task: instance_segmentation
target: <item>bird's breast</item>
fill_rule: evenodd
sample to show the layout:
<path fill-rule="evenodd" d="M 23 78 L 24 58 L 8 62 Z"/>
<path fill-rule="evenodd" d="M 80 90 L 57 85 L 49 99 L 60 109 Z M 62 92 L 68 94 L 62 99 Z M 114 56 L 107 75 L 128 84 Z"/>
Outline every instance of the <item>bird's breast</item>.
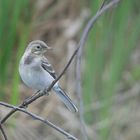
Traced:
<path fill-rule="evenodd" d="M 28 65 L 32 63 L 35 58 L 33 55 L 28 55 L 25 57 L 24 64 L 27 65 Z"/>
<path fill-rule="evenodd" d="M 42 66 L 31 67 L 28 65 L 22 65 L 19 70 L 21 77 L 21 78 L 25 84 L 29 87 L 34 88 L 32 89 L 42 90 L 46 89 L 53 81 L 54 79 L 48 72 L 43 70 L 41 67 Z"/>

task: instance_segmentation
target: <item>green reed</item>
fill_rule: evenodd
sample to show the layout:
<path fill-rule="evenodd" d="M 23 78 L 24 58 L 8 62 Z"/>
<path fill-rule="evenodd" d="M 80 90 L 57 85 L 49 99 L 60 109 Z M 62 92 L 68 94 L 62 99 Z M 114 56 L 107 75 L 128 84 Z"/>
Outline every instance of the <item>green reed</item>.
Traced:
<path fill-rule="evenodd" d="M 19 94 L 17 89 L 19 85 L 19 83 L 16 79 L 18 73 L 17 70 L 17 65 L 19 57 L 18 57 L 23 47 L 23 41 L 24 43 L 27 41 L 27 37 L 24 37 L 25 35 L 28 36 L 28 34 L 26 28 L 30 27 L 29 26 L 30 20 L 31 11 L 33 10 L 28 10 L 30 5 L 28 0 L 15 0 L 14 2 L 9 0 L 0 0 L 0 43 L 1 41 L 0 48 L 0 94 L 2 98 L 2 94 L 5 99 L 6 98 L 5 94 L 6 94 L 8 90 L 11 94 L 11 101 L 12 103 L 16 103 L 18 100 L 17 95 Z"/>
<path fill-rule="evenodd" d="M 92 123 L 103 122 L 103 127 L 100 128 L 100 140 L 108 140 L 110 130 L 109 125 L 109 121 L 111 117 L 112 102 L 112 98 L 118 85 L 126 65 L 129 63 L 129 59 L 134 49 L 137 45 L 140 32 L 140 13 L 135 11 L 136 5 L 137 0 L 131 1 L 126 1 L 122 0 L 117 7 L 110 10 L 104 15 L 98 21 L 95 26 L 92 30 L 86 44 L 85 65 L 86 66 L 84 71 L 83 82 L 83 89 L 85 108 L 90 111 L 85 112 L 85 118 L 87 123 Z M 99 1 L 96 0 L 91 2 L 91 11 L 95 12 L 95 6 L 99 5 Z M 97 110 L 92 110 L 92 108 L 95 103 L 98 103 L 101 107 Z M 104 124 L 108 124 L 107 125 L 104 126 Z"/>

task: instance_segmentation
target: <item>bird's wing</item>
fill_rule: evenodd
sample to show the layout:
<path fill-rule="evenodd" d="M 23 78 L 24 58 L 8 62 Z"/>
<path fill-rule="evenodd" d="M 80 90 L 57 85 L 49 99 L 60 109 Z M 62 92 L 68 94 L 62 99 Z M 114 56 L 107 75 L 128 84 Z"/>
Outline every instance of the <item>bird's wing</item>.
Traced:
<path fill-rule="evenodd" d="M 55 80 L 57 77 L 54 70 L 53 69 L 52 65 L 50 64 L 48 60 L 44 57 L 42 59 L 41 67 L 42 66 L 44 70 L 46 70 Z"/>

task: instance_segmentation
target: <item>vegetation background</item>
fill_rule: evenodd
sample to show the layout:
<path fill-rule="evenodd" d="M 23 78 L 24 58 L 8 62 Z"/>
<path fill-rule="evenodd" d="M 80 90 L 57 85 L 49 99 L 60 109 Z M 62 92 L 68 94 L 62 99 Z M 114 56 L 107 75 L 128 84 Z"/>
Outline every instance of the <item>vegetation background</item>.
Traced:
<path fill-rule="evenodd" d="M 84 106 L 84 113 L 85 125 L 88 137 L 89 140 L 140 140 L 140 80 L 140 49 L 139 45 L 140 33 L 140 0 L 121 0 L 117 7 L 113 8 L 100 18 L 94 27 L 91 31 L 85 46 L 84 52 L 82 58 L 82 82 Z M 18 70 L 18 64 L 21 56 L 28 43 L 32 40 L 39 39 L 45 41 L 48 45 L 53 47 L 54 49 L 48 53 L 48 57 L 55 69 L 57 74 L 60 73 L 72 54 L 82 33 L 84 26 L 90 17 L 96 13 L 102 2 L 102 0 L 22 0 L 14 0 L 14 2 L 9 0 L 0 0 L 0 100 L 16 105 L 26 98 L 33 94 L 33 91 L 25 86 L 20 80 Z M 45 117 L 62 128 L 63 128 L 81 140 L 83 140 L 83 136 L 80 127 L 79 115 L 69 112 L 52 93 L 49 97 L 42 98 L 32 104 L 29 109 L 45 118 Z M 48 127 L 20 113 L 16 113 L 6 124 L 6 131 L 10 140 L 52 140 L 65 139 L 62 135 Z M 61 85 L 68 93 L 78 106 L 78 100 L 75 88 L 76 83 L 75 78 L 75 63 L 73 63 L 60 81 Z M 0 117 L 3 117 L 9 110 L 3 107 L 0 107 Z"/>

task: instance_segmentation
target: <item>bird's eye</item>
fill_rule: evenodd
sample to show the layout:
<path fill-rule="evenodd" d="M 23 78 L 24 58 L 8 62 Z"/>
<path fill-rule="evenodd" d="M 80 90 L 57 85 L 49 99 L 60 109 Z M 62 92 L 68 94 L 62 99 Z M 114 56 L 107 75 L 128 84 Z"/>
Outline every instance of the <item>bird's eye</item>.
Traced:
<path fill-rule="evenodd" d="M 37 45 L 39 46 L 36 46 L 37 49 L 41 49 L 41 46 Z"/>

